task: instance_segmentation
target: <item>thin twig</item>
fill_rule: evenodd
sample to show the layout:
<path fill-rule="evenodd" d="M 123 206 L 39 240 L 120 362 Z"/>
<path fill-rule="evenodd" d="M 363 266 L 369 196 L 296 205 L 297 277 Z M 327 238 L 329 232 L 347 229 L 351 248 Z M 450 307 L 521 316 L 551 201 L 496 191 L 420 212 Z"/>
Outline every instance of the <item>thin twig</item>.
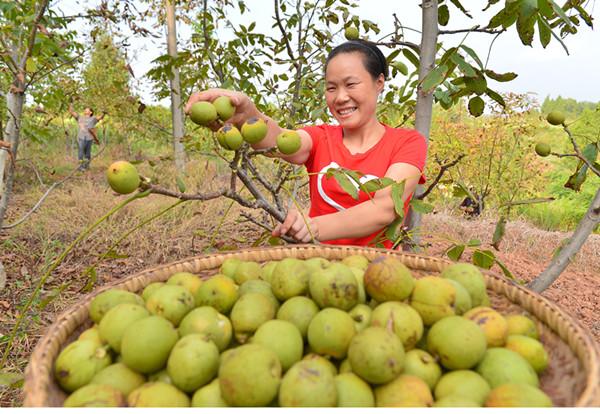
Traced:
<path fill-rule="evenodd" d="M 272 231 L 272 229 L 268 227 L 269 226 L 259 221 L 247 213 L 241 211 L 240 215 L 247 219 L 247 220 L 260 227 L 270 232 Z M 278 237 L 289 243 L 296 244 L 298 244 L 298 241 L 288 236 L 283 235 Z"/>
<path fill-rule="evenodd" d="M 486 28 L 482 28 L 478 25 L 471 28 L 464 29 L 448 30 L 440 30 L 439 29 L 438 34 L 455 34 L 469 32 L 475 32 L 491 34 L 498 34 L 502 33 L 506 31 L 506 29 L 497 30 Z"/>
<path fill-rule="evenodd" d="M 448 163 L 441 165 L 440 163 L 440 169 L 437 176 L 433 181 L 428 187 L 424 193 L 416 197 L 416 198 L 421 200 L 425 198 L 435 187 L 438 183 L 446 171 L 450 168 L 456 165 L 459 161 L 467 155 L 465 154 L 460 154 L 456 159 Z M 439 165 L 439 161 L 436 157 L 436 160 Z"/>
<path fill-rule="evenodd" d="M 563 128 L 568 135 L 571 142 L 573 146 L 578 158 L 587 165 L 590 170 L 600 177 L 600 170 L 597 169 L 592 162 L 591 162 L 584 156 L 579 147 L 573 135 L 566 125 L 565 127 Z"/>

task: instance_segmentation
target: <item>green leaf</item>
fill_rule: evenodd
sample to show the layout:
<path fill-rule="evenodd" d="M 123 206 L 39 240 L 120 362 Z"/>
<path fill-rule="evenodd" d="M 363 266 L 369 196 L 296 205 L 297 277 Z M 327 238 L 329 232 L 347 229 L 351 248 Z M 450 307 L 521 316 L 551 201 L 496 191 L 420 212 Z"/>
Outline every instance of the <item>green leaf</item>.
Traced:
<path fill-rule="evenodd" d="M 484 269 L 490 269 L 493 265 L 495 261 L 495 257 L 494 253 L 490 250 L 482 250 L 476 249 L 473 254 L 472 260 L 475 265 Z"/>
<path fill-rule="evenodd" d="M 486 68 L 485 73 L 489 78 L 490 78 L 499 82 L 506 82 L 514 80 L 518 75 L 516 73 L 512 72 L 502 73 L 500 74 Z"/>
<path fill-rule="evenodd" d="M 551 35 L 552 35 L 550 27 L 543 21 L 543 17 L 539 16 L 538 19 L 538 30 L 540 38 L 540 42 L 544 49 L 548 45 L 551 40 Z"/>
<path fill-rule="evenodd" d="M 443 4 L 438 7 L 438 24 L 441 26 L 445 26 L 448 24 L 450 15 L 449 12 L 448 6 L 444 4 Z"/>
<path fill-rule="evenodd" d="M 0 371 L 0 387 L 11 387 L 16 388 L 21 386 L 25 376 L 21 373 L 17 373 L 11 372 Z M 18 384 L 21 383 L 21 385 Z"/>
<path fill-rule="evenodd" d="M 481 245 L 481 241 L 478 239 L 471 239 L 467 242 L 467 246 L 470 247 L 477 247 Z"/>
<path fill-rule="evenodd" d="M 554 1 L 553 0 L 549 0 L 549 2 L 551 6 L 554 11 L 565 23 L 568 27 L 572 27 L 572 22 L 566 14 L 564 10 Z"/>
<path fill-rule="evenodd" d="M 453 261 L 458 261 L 461 257 L 464 251 L 466 246 L 463 244 L 459 244 L 461 245 L 455 245 L 446 251 L 446 255 Z"/>
<path fill-rule="evenodd" d="M 333 170 L 328 170 L 333 172 L 333 176 L 343 190 L 353 198 L 353 199 L 358 200 L 359 195 L 358 190 L 348 176 L 342 171 L 335 169 L 331 169 Z"/>
<path fill-rule="evenodd" d="M 514 275 L 506 266 L 503 262 L 496 258 L 495 260 L 498 265 L 501 269 L 503 273 L 506 277 L 515 281 L 517 281 L 516 277 Z"/>
<path fill-rule="evenodd" d="M 26 72 L 31 73 L 32 73 L 36 72 L 38 67 L 37 64 L 36 60 L 32 57 L 30 57 L 26 60 L 26 64 L 25 66 Z"/>
<path fill-rule="evenodd" d="M 472 18 L 471 14 L 469 14 L 469 13 L 460 2 L 459 0 L 450 0 L 453 5 L 455 6 L 465 14 L 467 17 Z"/>
<path fill-rule="evenodd" d="M 506 3 L 505 8 L 492 17 L 488 25 L 489 28 L 495 28 L 501 26 L 506 28 L 513 24 L 516 20 L 519 14 L 519 1 L 510 3 Z"/>
<path fill-rule="evenodd" d="M 552 18 L 554 14 L 553 10 L 548 0 L 538 0 L 537 2 L 537 6 L 539 11 L 541 15 L 548 19 Z"/>
<path fill-rule="evenodd" d="M 497 250 L 499 250 L 499 245 L 503 238 L 505 233 L 506 225 L 506 219 L 503 215 L 498 221 L 496 225 L 492 239 L 492 241 L 491 245 Z"/>
<path fill-rule="evenodd" d="M 404 193 L 405 181 L 395 182 L 391 187 L 391 193 L 392 199 L 394 203 L 394 207 L 397 215 L 402 217 L 404 214 L 404 202 L 402 198 Z"/>
<path fill-rule="evenodd" d="M 124 259 L 129 257 L 129 255 L 127 254 L 121 254 L 117 253 L 114 249 L 112 249 L 102 255 L 106 258 L 111 259 Z"/>
<path fill-rule="evenodd" d="M 479 67 L 483 69 L 483 64 L 482 62 L 476 53 L 473 49 L 465 45 L 461 45 L 460 47 L 467 52 L 472 59 L 479 65 Z"/>
<path fill-rule="evenodd" d="M 419 58 L 410 50 L 406 48 L 402 50 L 403 55 L 418 69 L 419 67 Z"/>
<path fill-rule="evenodd" d="M 387 227 L 384 233 L 387 240 L 394 242 L 402 237 L 402 233 L 401 226 L 404 218 L 403 214 L 398 217 L 389 225 Z"/>
<path fill-rule="evenodd" d="M 502 96 L 489 88 L 487 88 L 485 94 L 496 102 L 503 107 L 507 106 Z"/>
<path fill-rule="evenodd" d="M 434 208 L 434 206 L 421 200 L 417 199 L 411 199 L 410 204 L 414 211 L 423 214 L 427 214 L 432 212 Z"/>
<path fill-rule="evenodd" d="M 461 55 L 457 53 L 456 53 L 452 55 L 450 59 L 455 63 L 456 63 L 459 68 L 464 75 L 468 77 L 476 77 L 477 75 L 477 71 L 468 63 L 467 63 Z"/>
<path fill-rule="evenodd" d="M 176 178 L 176 182 L 179 192 L 184 193 L 185 193 L 186 189 L 186 185 L 181 176 L 178 175 Z"/>
<path fill-rule="evenodd" d="M 429 91 L 433 89 L 443 82 L 447 74 L 448 66 L 444 64 L 440 66 L 435 67 L 432 71 L 429 72 L 423 80 L 422 85 L 422 89 L 425 91 Z"/>

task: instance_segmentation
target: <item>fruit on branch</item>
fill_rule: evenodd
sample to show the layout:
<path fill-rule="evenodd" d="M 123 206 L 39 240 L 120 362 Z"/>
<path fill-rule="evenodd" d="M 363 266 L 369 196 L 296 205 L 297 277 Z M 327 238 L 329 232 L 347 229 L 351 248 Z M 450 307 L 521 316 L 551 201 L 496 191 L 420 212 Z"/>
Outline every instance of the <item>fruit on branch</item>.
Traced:
<path fill-rule="evenodd" d="M 235 150 L 239 149 L 242 145 L 244 141 L 242 135 L 238 129 L 234 126 L 230 124 L 226 124 L 219 129 L 216 136 L 219 143 L 222 147 L 228 150 Z"/>
<path fill-rule="evenodd" d="M 217 110 L 213 104 L 209 102 L 204 101 L 200 101 L 193 104 L 191 108 L 189 116 L 191 120 L 195 123 L 199 125 L 206 126 L 218 119 L 217 118 L 218 116 Z"/>
<path fill-rule="evenodd" d="M 139 186 L 141 180 L 136 168 L 130 163 L 126 161 L 118 161 L 111 164 L 107 170 L 107 179 L 110 186 L 114 191 L 120 194 L 129 194 L 136 190 Z"/>
<path fill-rule="evenodd" d="M 299 150 L 301 146 L 301 139 L 299 134 L 295 131 L 288 130 L 290 131 L 285 131 L 278 135 L 276 139 L 277 148 L 282 154 L 289 155 L 293 154 Z"/>
<path fill-rule="evenodd" d="M 220 96 L 214 100 L 212 104 L 213 104 L 215 108 L 219 118 L 223 121 L 227 121 L 229 119 L 234 115 L 235 111 L 235 107 L 232 102 L 230 98 L 226 96 Z"/>
<path fill-rule="evenodd" d="M 243 124 L 241 128 L 241 133 L 245 141 L 251 144 L 255 144 L 261 141 L 266 137 L 268 130 L 267 124 L 264 120 L 260 118 L 252 117 Z"/>
<path fill-rule="evenodd" d="M 358 28 L 351 26 L 350 26 L 346 28 L 344 32 L 345 38 L 348 40 L 355 40 L 359 39 L 359 32 Z"/>
<path fill-rule="evenodd" d="M 478 117 L 482 115 L 484 110 L 485 105 L 483 100 L 480 96 L 475 96 L 469 100 L 468 107 L 470 114 L 475 117 Z"/>
<path fill-rule="evenodd" d="M 565 115 L 561 112 L 557 111 L 553 111 L 548 114 L 546 118 L 547 122 L 551 124 L 552 125 L 563 125 L 565 121 Z"/>
<path fill-rule="evenodd" d="M 535 151 L 539 156 L 543 157 L 547 157 L 551 152 L 551 147 L 548 143 L 542 142 L 538 142 L 535 147 Z"/>

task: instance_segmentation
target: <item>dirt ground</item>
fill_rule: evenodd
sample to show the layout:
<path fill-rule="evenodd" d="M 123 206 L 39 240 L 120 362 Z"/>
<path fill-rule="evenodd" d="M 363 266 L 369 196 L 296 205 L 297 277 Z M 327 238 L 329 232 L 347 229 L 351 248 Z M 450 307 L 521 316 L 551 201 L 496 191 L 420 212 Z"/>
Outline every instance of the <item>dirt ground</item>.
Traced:
<path fill-rule="evenodd" d="M 158 233 L 142 236 L 126 244 L 125 249 L 130 256 L 103 262 L 98 266 L 97 286 L 117 280 L 149 267 L 209 252 L 209 236 L 216 228 L 220 237 L 213 239 L 212 247 L 249 247 L 262 231 L 252 225 L 231 220 L 218 227 L 214 220 L 202 221 L 223 214 L 224 205 L 207 205 L 186 212 L 185 219 L 178 220 L 169 229 L 153 230 Z M 20 308 L 30 295 L 49 259 L 61 249 L 52 243 L 63 246 L 74 238 L 72 230 L 49 232 L 45 241 L 34 231 L 21 231 L 17 236 L 0 234 L 0 257 L 6 269 L 7 285 L 0 295 L 0 350 L 4 350 L 8 337 Z M 76 302 L 82 295 L 86 281 L 81 274 L 94 260 L 99 238 L 106 237 L 104 246 L 109 245 L 109 236 L 100 233 L 94 242 L 87 242 L 78 247 L 53 274 L 22 328 L 9 355 L 5 370 L 17 373 L 22 372 L 38 340 L 58 314 Z M 551 287 L 543 292 L 544 296 L 557 303 L 583 324 L 600 344 L 600 302 L 597 296 L 600 286 L 600 235 L 592 235 L 576 259 Z M 512 222 L 507 225 L 506 236 L 497 255 L 520 281 L 529 281 L 544 269 L 553 251 L 568 234 L 538 230 L 526 223 Z M 462 242 L 474 238 L 481 240 L 484 247 L 489 245 L 494 226 L 493 219 L 482 218 L 468 221 L 446 213 L 428 214 L 424 219 L 423 232 L 424 254 L 443 257 L 446 249 L 454 242 Z M 0 387 L 0 406 L 20 406 L 22 399 L 19 388 Z M 17 217 L 26 208 L 18 203 L 26 198 L 17 194 L 11 218 Z M 78 226 L 77 217 L 68 217 L 61 226 Z M 39 218 L 32 220 L 31 226 L 43 227 L 45 223 Z M 80 202 L 75 193 L 75 199 L 61 202 L 68 206 Z M 73 190 L 65 189 L 65 198 Z M 199 235 L 198 230 L 204 228 L 206 232 Z M 88 203 L 94 204 L 100 201 L 92 199 Z M 462 260 L 469 260 L 468 252 Z"/>

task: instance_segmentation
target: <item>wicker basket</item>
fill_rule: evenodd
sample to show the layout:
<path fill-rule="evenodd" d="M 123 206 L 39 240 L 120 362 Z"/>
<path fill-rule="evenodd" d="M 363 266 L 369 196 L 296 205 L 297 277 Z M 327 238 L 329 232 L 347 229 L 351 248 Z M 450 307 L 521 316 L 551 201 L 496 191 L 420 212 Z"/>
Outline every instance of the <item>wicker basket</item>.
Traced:
<path fill-rule="evenodd" d="M 288 247 L 262 248 L 202 256 L 152 268 L 136 274 L 118 282 L 103 287 L 85 297 L 57 318 L 39 342 L 31 357 L 26 373 L 24 389 L 24 406 L 32 407 L 61 406 L 66 396 L 56 383 L 53 376 L 53 362 L 62 348 L 77 338 L 78 333 L 92 325 L 88 315 L 89 304 L 96 294 L 109 288 L 117 287 L 134 292 L 139 292 L 151 282 L 164 281 L 173 273 L 183 271 L 199 274 L 204 277 L 210 277 L 225 259 L 233 257 L 261 262 L 292 257 L 303 259 L 314 257 L 322 257 L 332 260 L 340 259 L 353 254 L 362 254 L 371 260 L 380 255 L 392 255 L 408 266 L 416 277 L 439 272 L 451 263 L 442 259 L 402 253 L 394 251 L 353 247 L 329 247 L 310 245 L 300 245 Z M 536 320 L 540 333 L 540 337 L 550 357 L 550 364 L 540 378 L 541 387 L 553 400 L 555 406 L 600 406 L 600 354 L 595 342 L 580 324 L 556 305 L 541 296 L 492 273 L 485 272 L 488 291 L 493 307 L 503 313 L 524 313 Z"/>

